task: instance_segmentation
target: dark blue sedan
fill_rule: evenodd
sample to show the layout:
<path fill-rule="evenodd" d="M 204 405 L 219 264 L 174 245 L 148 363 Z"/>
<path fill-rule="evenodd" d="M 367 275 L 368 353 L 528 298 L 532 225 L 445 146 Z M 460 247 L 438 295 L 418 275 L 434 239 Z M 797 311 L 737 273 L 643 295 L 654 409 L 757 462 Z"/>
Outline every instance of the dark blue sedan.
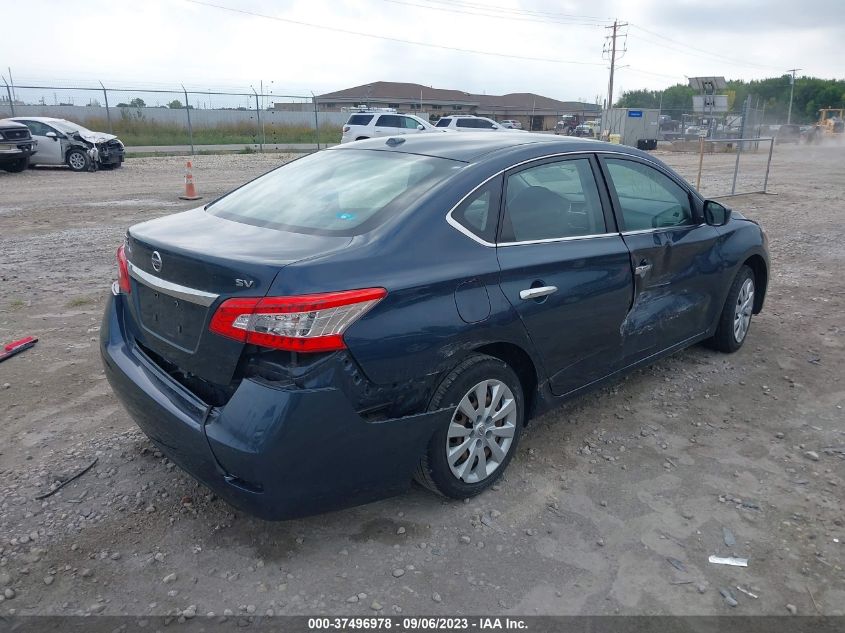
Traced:
<path fill-rule="evenodd" d="M 644 364 L 703 340 L 725 353 L 736 351 L 747 337 L 752 316 L 761 310 L 770 274 L 766 235 L 756 223 L 716 202 L 705 200 L 672 170 L 648 154 L 622 146 L 571 138 L 516 133 L 488 135 L 424 135 L 362 141 L 313 154 L 284 165 L 201 208 L 132 226 L 118 252 L 119 275 L 105 313 L 100 346 L 110 384 L 142 429 L 172 460 L 234 505 L 263 518 L 282 519 L 365 502 L 402 491 L 414 479 L 439 494 L 458 499 L 478 494 L 500 477 L 515 453 L 525 422 L 564 400 Z"/>

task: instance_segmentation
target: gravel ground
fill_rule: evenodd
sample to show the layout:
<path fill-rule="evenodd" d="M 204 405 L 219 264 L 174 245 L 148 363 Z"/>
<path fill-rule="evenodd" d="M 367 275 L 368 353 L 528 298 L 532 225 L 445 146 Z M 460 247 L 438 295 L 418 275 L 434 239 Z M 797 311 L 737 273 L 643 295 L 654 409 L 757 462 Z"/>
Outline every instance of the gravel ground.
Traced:
<path fill-rule="evenodd" d="M 111 393 L 100 366 L 97 337 L 105 293 L 115 275 L 114 250 L 128 224 L 189 208 L 181 201 L 183 161 L 177 158 L 133 158 L 119 171 L 75 174 L 59 168 L 0 175 L 0 342 L 35 333 L 38 346 L 0 365 L 0 614 L 361 614 L 841 614 L 845 612 L 843 496 L 845 481 L 843 306 L 845 252 L 843 148 L 776 148 L 769 194 L 732 198 L 731 204 L 764 224 L 770 236 L 774 272 L 764 313 L 755 319 L 746 346 L 734 356 L 721 355 L 699 346 L 675 355 L 532 422 L 503 481 L 469 503 L 446 502 L 414 486 L 406 495 L 358 508 L 291 522 L 265 523 L 233 510 L 164 459 L 134 425 Z M 206 200 L 280 163 L 284 155 L 198 156 L 193 175 Z M 729 188 L 733 156 L 706 156 L 704 186 L 711 194 Z M 663 154 L 662 158 L 694 181 L 698 157 Z M 96 459 L 96 466 L 54 495 L 39 501 L 34 498 Z M 708 563 L 710 554 L 748 557 L 747 569 Z M 743 158 L 759 177 L 765 156 Z"/>

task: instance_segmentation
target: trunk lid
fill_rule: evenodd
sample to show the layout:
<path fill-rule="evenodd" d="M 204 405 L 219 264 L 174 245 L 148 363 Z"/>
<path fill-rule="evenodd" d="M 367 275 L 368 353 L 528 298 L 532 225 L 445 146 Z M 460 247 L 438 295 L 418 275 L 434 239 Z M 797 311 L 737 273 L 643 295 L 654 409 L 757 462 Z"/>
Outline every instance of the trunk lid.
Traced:
<path fill-rule="evenodd" d="M 235 375 L 245 345 L 210 332 L 209 323 L 217 307 L 229 297 L 264 297 L 280 270 L 291 263 L 345 248 L 352 239 L 348 237 L 330 237 L 288 232 L 245 224 L 213 216 L 201 208 L 133 226 L 128 232 L 126 253 L 132 282 L 132 292 L 129 296 L 131 329 L 142 349 L 156 361 L 163 360 L 168 371 L 184 373 L 187 378 L 199 378 L 220 387 L 229 386 Z"/>

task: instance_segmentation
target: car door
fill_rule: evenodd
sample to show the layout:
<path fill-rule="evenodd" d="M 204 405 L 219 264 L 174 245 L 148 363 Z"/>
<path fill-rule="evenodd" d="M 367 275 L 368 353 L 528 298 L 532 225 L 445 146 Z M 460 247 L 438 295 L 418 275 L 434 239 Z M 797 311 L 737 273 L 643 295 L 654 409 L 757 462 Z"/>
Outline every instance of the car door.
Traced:
<path fill-rule="evenodd" d="M 408 130 L 405 129 L 402 116 L 390 114 L 381 114 L 377 119 L 374 130 L 376 136 L 392 136 L 400 134 L 405 134 Z"/>
<path fill-rule="evenodd" d="M 477 119 L 475 127 L 480 131 L 490 132 L 498 130 L 499 126 L 491 121 L 486 119 Z"/>
<path fill-rule="evenodd" d="M 601 163 L 606 175 L 617 221 L 630 254 L 634 278 L 634 295 L 630 310 L 623 327 L 626 360 L 631 363 L 698 336 L 707 330 L 715 314 L 714 277 L 719 274 L 719 261 L 715 251 L 718 234 L 715 228 L 704 223 L 696 198 L 691 191 L 678 177 L 652 163 L 633 157 L 610 154 L 601 156 Z"/>
<path fill-rule="evenodd" d="M 539 160 L 507 171 L 502 216 L 497 243 L 497 252 L 501 270 L 500 285 L 506 297 L 519 314 L 528 333 L 540 354 L 554 394 L 562 395 L 602 378 L 620 367 L 623 359 L 620 329 L 631 302 L 633 286 L 629 252 L 614 223 L 605 192 L 598 188 L 596 178 L 598 168 L 595 158 L 588 153 L 570 157 Z"/>
<path fill-rule="evenodd" d="M 419 128 L 422 124 L 417 120 L 412 117 L 408 116 L 403 116 L 399 118 L 401 118 L 404 130 L 403 131 L 408 134 L 414 134 L 426 131 L 425 129 L 421 130 Z"/>
<path fill-rule="evenodd" d="M 26 125 L 30 130 L 32 137 L 38 141 L 37 152 L 30 161 L 34 164 L 47 165 L 60 165 L 64 163 L 63 140 L 64 134 L 48 125 L 40 121 L 30 120 L 20 120 L 20 122 Z M 53 134 L 47 137 L 48 132 Z"/>

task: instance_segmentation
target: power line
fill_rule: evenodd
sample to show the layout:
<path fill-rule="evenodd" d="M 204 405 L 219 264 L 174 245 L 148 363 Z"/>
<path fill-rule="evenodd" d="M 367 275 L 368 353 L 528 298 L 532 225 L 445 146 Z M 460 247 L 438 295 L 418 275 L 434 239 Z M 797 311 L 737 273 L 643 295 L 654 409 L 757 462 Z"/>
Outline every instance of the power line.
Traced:
<path fill-rule="evenodd" d="M 545 24 L 557 24 L 571 26 L 587 26 L 597 28 L 601 27 L 604 23 L 594 22 L 579 22 L 553 18 L 537 17 L 521 17 L 517 15 L 513 15 L 490 13 L 471 10 L 464 10 L 456 8 L 442 7 L 429 4 L 419 4 L 403 0 L 383 0 L 386 2 L 399 5 L 409 6 L 450 13 L 491 18 L 510 21 L 529 22 Z M 437 0 L 427 0 L 434 3 Z"/>
<path fill-rule="evenodd" d="M 259 18 L 271 20 L 334 32 L 403 44 L 420 46 L 438 49 L 504 58 L 560 64 L 585 65 L 601 66 L 602 62 L 588 62 L 577 60 L 565 60 L 509 54 L 427 43 L 413 40 L 409 40 L 356 31 L 302 21 L 263 14 L 247 10 L 225 6 L 199 0 L 183 0 L 187 2 L 206 7 Z"/>
<path fill-rule="evenodd" d="M 611 30 L 611 35 L 607 36 L 607 41 L 603 55 L 609 55 L 610 67 L 608 90 L 607 109 L 612 108 L 613 100 L 613 90 L 615 67 L 618 52 L 620 60 L 627 50 L 626 43 L 620 52 L 617 48 L 617 38 L 622 37 L 626 37 L 627 33 L 620 34 L 619 31 L 629 25 L 626 23 L 619 23 L 615 19 L 612 25 L 606 28 Z"/>
<path fill-rule="evenodd" d="M 676 75 L 671 75 L 663 73 L 658 73 L 650 71 L 643 70 L 638 68 L 632 67 L 630 65 L 626 66 L 617 67 L 617 70 L 627 70 L 636 73 L 650 75 L 658 77 L 668 78 L 677 80 L 679 77 Z"/>
<path fill-rule="evenodd" d="M 684 48 L 702 53 L 710 57 L 726 62 L 742 65 L 746 67 L 755 67 L 763 69 L 775 69 L 774 66 L 763 65 L 754 63 L 725 56 L 692 46 L 683 42 L 678 41 L 656 32 L 650 30 L 636 24 L 630 24 L 634 28 L 661 39 L 675 44 Z M 665 47 L 666 45 L 658 43 L 652 41 L 654 44 Z"/>
<path fill-rule="evenodd" d="M 794 68 L 787 71 L 791 73 L 790 88 L 790 97 L 788 111 L 788 115 L 787 124 L 791 124 L 791 115 L 794 95 L 795 75 L 796 72 L 803 69 L 798 68 Z"/>
<path fill-rule="evenodd" d="M 587 16 L 554 12 L 540 11 L 521 9 L 514 9 L 510 7 L 504 7 L 500 5 L 493 5 L 486 3 L 473 2 L 466 0 L 426 0 L 431 3 L 479 9 L 504 13 L 554 18 L 574 18 L 599 21 L 607 23 L 613 21 L 608 17 Z"/>

